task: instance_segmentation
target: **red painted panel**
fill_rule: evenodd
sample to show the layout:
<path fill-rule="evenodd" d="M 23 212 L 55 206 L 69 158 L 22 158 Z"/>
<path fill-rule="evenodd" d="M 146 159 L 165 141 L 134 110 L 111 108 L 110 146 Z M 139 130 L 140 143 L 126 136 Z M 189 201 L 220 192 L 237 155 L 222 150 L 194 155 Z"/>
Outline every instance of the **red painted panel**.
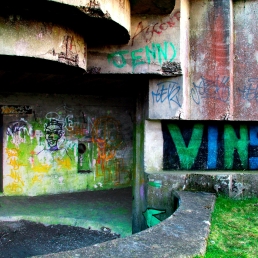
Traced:
<path fill-rule="evenodd" d="M 206 120 L 215 119 L 213 120 L 227 119 L 230 100 L 230 89 L 229 78 L 230 68 L 229 55 L 230 51 L 229 47 L 230 31 L 230 21 L 229 12 L 230 8 L 229 1 L 191 1 L 190 19 L 198 19 L 198 21 L 190 21 L 191 25 L 190 45 L 191 83 L 190 95 L 191 111 L 191 119 L 201 119 Z"/>

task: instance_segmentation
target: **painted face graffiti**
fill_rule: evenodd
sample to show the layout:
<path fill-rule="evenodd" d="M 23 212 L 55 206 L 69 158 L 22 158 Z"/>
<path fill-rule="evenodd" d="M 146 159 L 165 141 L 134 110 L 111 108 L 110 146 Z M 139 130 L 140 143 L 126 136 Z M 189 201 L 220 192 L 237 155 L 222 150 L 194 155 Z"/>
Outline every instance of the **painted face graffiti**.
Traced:
<path fill-rule="evenodd" d="M 63 135 L 63 131 L 62 124 L 55 119 L 53 119 L 46 125 L 45 130 L 45 132 L 46 140 L 49 146 L 51 151 L 55 151 L 59 149 L 57 145 L 57 144 L 59 140 Z"/>

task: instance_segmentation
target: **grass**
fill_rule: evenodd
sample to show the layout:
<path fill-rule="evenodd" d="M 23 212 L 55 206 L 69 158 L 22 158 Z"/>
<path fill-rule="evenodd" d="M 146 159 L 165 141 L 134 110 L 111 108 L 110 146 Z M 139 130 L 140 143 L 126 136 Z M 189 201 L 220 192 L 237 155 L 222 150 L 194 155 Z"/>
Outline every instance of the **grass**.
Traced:
<path fill-rule="evenodd" d="M 212 214 L 210 233 L 208 240 L 206 254 L 203 256 L 197 256 L 207 258 L 226 257 L 247 258 L 258 257 L 258 198 L 244 199 L 239 200 L 227 198 L 228 197 L 219 196 L 216 201 L 214 210 Z"/>

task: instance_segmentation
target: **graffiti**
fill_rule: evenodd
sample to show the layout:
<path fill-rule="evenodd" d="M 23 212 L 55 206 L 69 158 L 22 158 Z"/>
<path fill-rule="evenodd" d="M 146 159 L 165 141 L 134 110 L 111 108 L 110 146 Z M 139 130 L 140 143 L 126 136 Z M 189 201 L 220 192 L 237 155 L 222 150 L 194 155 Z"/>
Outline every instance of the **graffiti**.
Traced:
<path fill-rule="evenodd" d="M 32 139 L 33 135 L 33 129 L 31 125 L 25 120 L 22 118 L 21 117 L 20 121 L 14 121 L 9 123 L 7 127 L 7 131 L 6 133 L 8 137 L 11 136 L 12 138 L 12 143 L 13 143 L 17 146 L 19 146 L 20 143 L 25 143 L 26 141 L 26 135 L 30 136 Z M 7 139 L 8 141 L 8 138 Z"/>
<path fill-rule="evenodd" d="M 53 167 L 60 169 L 71 169 L 72 165 L 71 164 L 71 158 L 68 152 L 64 136 L 64 132 L 63 123 L 58 120 L 54 119 L 50 119 L 44 126 L 44 130 L 47 147 L 41 146 L 38 145 L 35 150 L 36 156 L 40 164 L 33 166 L 34 171 L 41 172 L 47 172 Z M 41 166 L 40 171 L 35 170 Z"/>
<path fill-rule="evenodd" d="M 13 160 L 14 158 L 16 160 L 18 157 L 18 149 L 14 148 L 8 149 L 7 147 L 6 149 L 7 159 Z"/>
<path fill-rule="evenodd" d="M 74 128 L 73 133 L 77 135 L 78 136 L 82 136 L 91 137 L 91 131 L 94 123 L 95 117 L 90 117 L 85 115 L 81 110 L 83 122 L 74 122 Z"/>
<path fill-rule="evenodd" d="M 18 161 L 20 160 L 18 158 L 19 150 L 15 148 L 6 148 L 7 160 L 7 164 L 11 166 L 13 170 L 17 170 L 21 167 L 19 166 L 25 166 L 25 165 Z"/>
<path fill-rule="evenodd" d="M 61 125 L 62 124 L 63 129 L 66 129 L 68 131 L 73 131 L 74 129 L 73 115 L 71 114 L 65 115 L 65 117 L 62 117 L 61 113 L 63 112 L 59 111 L 60 114 L 59 114 L 56 112 L 50 112 L 46 114 L 46 119 L 58 121 Z"/>
<path fill-rule="evenodd" d="M 1 114 L 32 114 L 32 108 L 29 106 L 19 106 L 11 105 L 13 106 L 6 105 L 5 106 L 1 106 Z"/>
<path fill-rule="evenodd" d="M 6 176 L 9 177 L 14 181 L 10 183 L 5 187 L 5 191 L 14 193 L 18 193 L 22 192 L 22 187 L 24 186 L 24 182 L 21 177 L 19 172 L 11 169 L 11 171 L 9 175 Z"/>
<path fill-rule="evenodd" d="M 59 167 L 66 168 L 68 170 L 70 170 L 72 166 L 71 161 L 71 159 L 67 158 L 63 159 L 62 160 L 59 156 L 56 160 Z"/>
<path fill-rule="evenodd" d="M 222 101 L 223 102 L 227 102 L 229 99 L 230 91 L 229 82 L 229 78 L 228 76 L 224 76 L 220 81 L 219 76 L 214 80 L 209 80 L 205 77 L 201 77 L 199 85 L 195 83 L 193 83 L 193 88 L 191 88 L 191 96 L 194 102 L 199 105 L 200 103 L 201 98 L 213 99 Z"/>
<path fill-rule="evenodd" d="M 32 179 L 32 182 L 33 184 L 38 183 L 42 183 L 42 181 L 43 177 L 38 175 L 34 175 Z"/>
<path fill-rule="evenodd" d="M 166 210 L 160 210 L 149 208 L 148 207 L 144 213 L 143 211 L 143 214 L 144 216 L 148 227 L 151 227 L 156 225 L 160 223 L 162 221 L 156 217 L 156 215 L 161 214 L 166 212 Z"/>
<path fill-rule="evenodd" d="M 120 130 L 120 125 L 117 120 L 113 118 L 108 116 L 109 117 L 101 117 L 96 119 L 93 126 L 92 131 L 92 142 L 96 144 L 98 149 L 97 157 L 96 162 L 96 177 L 103 176 L 105 180 L 110 179 L 110 169 L 108 169 L 108 165 L 110 161 L 115 159 L 116 151 L 122 143 L 121 135 Z M 101 173 L 100 173 L 98 165 L 100 165 Z"/>
<path fill-rule="evenodd" d="M 145 26 L 145 28 L 142 21 L 138 23 L 138 24 L 132 38 L 131 45 L 133 46 L 135 39 L 140 36 L 143 38 L 146 43 L 150 42 L 155 34 L 160 35 L 161 33 L 169 28 L 175 27 L 176 24 L 179 20 L 180 22 L 180 11 L 175 12 L 172 17 L 171 15 L 168 20 L 164 22 L 156 22 L 153 26 L 153 24 Z"/>
<path fill-rule="evenodd" d="M 32 168 L 34 172 L 41 173 L 48 173 L 51 169 L 53 166 L 48 164 L 41 163 L 40 165 L 34 165 Z"/>
<path fill-rule="evenodd" d="M 64 50 L 64 52 L 62 52 L 58 53 L 58 60 L 59 62 L 67 64 L 67 65 L 78 66 L 79 60 L 79 58 L 78 54 L 73 52 L 72 49 L 74 47 L 76 47 L 74 41 L 73 36 L 67 35 L 65 35 L 63 39 L 62 47 Z"/>
<path fill-rule="evenodd" d="M 59 148 L 57 145 L 58 142 L 60 138 L 64 135 L 63 126 L 60 122 L 54 119 L 52 119 L 46 124 L 45 125 L 45 134 L 46 140 L 50 149 L 50 151 L 55 151 L 59 149 Z"/>
<path fill-rule="evenodd" d="M 161 188 L 162 186 L 162 181 L 160 180 L 151 180 L 148 182 L 148 186 L 149 185 L 156 188 Z"/>
<path fill-rule="evenodd" d="M 31 115 L 31 124 L 25 120 L 11 122 L 6 125 L 6 140 L 5 152 L 4 191 L 10 195 L 31 193 L 47 191 L 56 191 L 55 187 L 61 187 L 65 189 L 84 189 L 88 187 L 92 189 L 96 188 L 100 189 L 124 184 L 128 185 L 131 181 L 131 159 L 131 146 L 124 146 L 122 135 L 120 122 L 115 118 L 110 116 L 92 117 L 78 109 L 76 118 L 72 110 L 65 105 L 52 111 L 47 113 L 42 117 L 38 116 L 36 121 Z M 81 155 L 78 145 L 81 143 L 85 145 L 85 149 Z M 82 181 L 77 185 L 78 178 L 87 177 L 87 184 Z M 19 136 L 20 140 L 15 141 L 12 139 Z M 85 174 L 78 174 L 80 169 Z M 113 111 L 106 110 L 109 115 Z M 17 144 L 22 142 L 26 144 Z M 128 150 L 129 153 L 124 153 Z"/>
<path fill-rule="evenodd" d="M 34 135 L 37 141 L 37 144 L 40 145 L 41 139 L 42 137 L 43 139 L 43 135 L 44 136 L 42 131 L 40 130 L 35 130 L 35 135 Z"/>
<path fill-rule="evenodd" d="M 249 78 L 248 81 L 247 85 L 246 85 L 242 88 L 244 89 L 238 88 L 238 90 L 242 96 L 243 99 L 246 100 L 250 101 L 254 100 L 257 101 L 258 99 L 258 78 Z"/>
<path fill-rule="evenodd" d="M 152 93 L 153 105 L 156 101 L 156 103 L 162 103 L 165 101 L 167 101 L 169 103 L 169 107 L 171 107 L 171 101 L 180 107 L 181 107 L 181 105 L 179 99 L 179 95 L 178 97 L 181 88 L 179 84 L 176 82 L 170 81 L 166 81 L 168 82 L 161 82 L 157 84 L 157 90 L 156 92 L 152 91 Z"/>
<path fill-rule="evenodd" d="M 163 161 L 164 169 L 187 170 L 195 169 L 196 170 L 258 170 L 258 124 L 252 123 L 222 123 L 217 122 L 216 124 L 211 123 L 207 124 L 186 122 L 182 122 L 178 124 L 163 121 L 162 124 L 164 143 L 164 152 Z"/>
<path fill-rule="evenodd" d="M 170 42 L 164 42 L 162 48 L 161 44 L 157 43 L 152 43 L 151 47 L 147 46 L 134 50 L 128 51 L 130 50 L 123 50 L 115 52 L 111 54 L 108 54 L 107 58 L 109 63 L 111 63 L 117 68 L 122 68 L 126 66 L 127 62 L 127 60 L 125 56 L 129 56 L 132 61 L 132 67 L 133 71 L 137 66 L 142 65 L 146 63 L 151 64 L 151 62 L 158 61 L 160 65 L 161 65 L 163 61 L 167 61 L 171 62 L 175 59 L 176 55 L 176 50 L 174 45 Z M 169 56 L 170 51 L 168 50 L 171 49 L 172 51 L 171 56 Z"/>
<path fill-rule="evenodd" d="M 11 183 L 7 185 L 6 184 L 5 191 L 5 192 L 10 193 L 22 193 L 23 189 L 23 187 L 19 184 L 15 182 L 13 182 Z M 24 181 L 23 184 L 24 186 Z"/>
<path fill-rule="evenodd" d="M 100 182 L 96 184 L 95 183 L 94 188 L 99 188 L 97 187 L 102 188 L 103 186 L 103 184 Z"/>
<path fill-rule="evenodd" d="M 61 53 L 56 53 L 55 49 L 54 48 L 48 51 L 47 54 L 51 54 L 54 56 L 58 55 L 58 62 L 73 66 L 78 66 L 79 62 L 79 56 L 76 49 L 76 45 L 73 36 L 67 35 L 66 34 L 63 38 L 63 41 L 61 46 L 64 51 L 59 52 Z M 75 48 L 75 52 L 71 51 L 74 49 L 72 48 Z"/>

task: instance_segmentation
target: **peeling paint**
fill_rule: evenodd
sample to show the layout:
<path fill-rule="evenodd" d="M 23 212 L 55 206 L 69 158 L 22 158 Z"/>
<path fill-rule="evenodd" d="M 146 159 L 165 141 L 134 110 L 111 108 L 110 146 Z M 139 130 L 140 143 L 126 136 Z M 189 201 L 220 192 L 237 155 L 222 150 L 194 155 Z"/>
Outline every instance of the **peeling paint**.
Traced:
<path fill-rule="evenodd" d="M 163 75 L 172 76 L 182 75 L 181 64 L 178 62 L 173 62 L 167 61 L 163 63 L 161 69 L 162 67 L 162 71 Z"/>

